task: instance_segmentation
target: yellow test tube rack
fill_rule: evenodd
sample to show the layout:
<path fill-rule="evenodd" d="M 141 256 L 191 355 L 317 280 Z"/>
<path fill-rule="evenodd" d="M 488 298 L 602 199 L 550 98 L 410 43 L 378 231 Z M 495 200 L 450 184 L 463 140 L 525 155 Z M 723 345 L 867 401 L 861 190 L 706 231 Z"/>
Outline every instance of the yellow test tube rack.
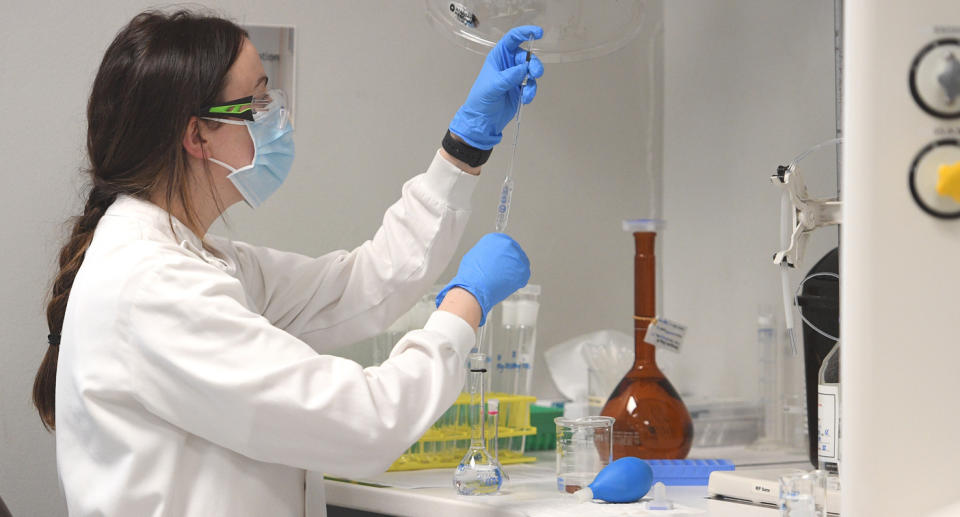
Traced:
<path fill-rule="evenodd" d="M 419 440 L 394 462 L 388 471 L 402 471 L 438 468 L 455 468 L 466 454 L 471 438 L 471 431 L 468 421 L 470 398 L 468 394 L 462 393 L 456 401 Z M 535 435 L 537 430 L 530 422 L 530 405 L 537 400 L 533 396 L 499 393 L 487 393 L 486 400 L 495 399 L 499 400 L 499 421 L 496 446 L 501 464 L 514 464 L 535 462 L 535 457 L 524 455 L 525 445 L 525 437 Z M 486 436 L 488 451 L 494 453 L 494 437 L 493 418 L 486 415 Z"/>

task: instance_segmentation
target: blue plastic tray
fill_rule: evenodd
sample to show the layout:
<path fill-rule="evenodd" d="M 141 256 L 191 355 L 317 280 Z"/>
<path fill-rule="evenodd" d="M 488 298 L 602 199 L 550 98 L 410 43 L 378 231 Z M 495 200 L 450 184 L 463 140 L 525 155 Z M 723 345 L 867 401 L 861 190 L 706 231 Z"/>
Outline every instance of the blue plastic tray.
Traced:
<path fill-rule="evenodd" d="M 666 485 L 679 486 L 704 486 L 708 484 L 710 473 L 714 471 L 730 471 L 736 469 L 732 461 L 721 459 L 695 459 L 673 460 L 660 460 L 652 459 L 646 460 L 653 470 L 653 476 L 654 482 L 660 481 Z"/>

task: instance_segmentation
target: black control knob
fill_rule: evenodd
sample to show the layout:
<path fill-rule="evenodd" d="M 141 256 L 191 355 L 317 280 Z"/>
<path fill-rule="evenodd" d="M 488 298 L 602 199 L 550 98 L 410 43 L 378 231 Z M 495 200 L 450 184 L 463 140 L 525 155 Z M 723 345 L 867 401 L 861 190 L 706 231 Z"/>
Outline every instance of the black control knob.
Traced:
<path fill-rule="evenodd" d="M 960 62 L 952 51 L 946 57 L 943 66 L 943 70 L 937 77 L 938 82 L 942 87 L 946 96 L 946 101 L 947 105 L 953 105 L 958 95 L 960 95 Z"/>
<path fill-rule="evenodd" d="M 953 38 L 945 38 L 933 42 L 922 49 L 911 64 L 909 79 L 911 93 L 918 104 L 924 111 L 936 117 L 945 119 L 960 118 L 960 40 Z"/>

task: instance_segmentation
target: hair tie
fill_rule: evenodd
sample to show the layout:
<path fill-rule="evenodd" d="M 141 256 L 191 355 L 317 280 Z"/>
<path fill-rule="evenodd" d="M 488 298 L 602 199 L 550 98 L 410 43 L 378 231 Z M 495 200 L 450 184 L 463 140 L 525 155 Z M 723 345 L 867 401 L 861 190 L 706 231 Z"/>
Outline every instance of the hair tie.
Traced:
<path fill-rule="evenodd" d="M 51 346 L 59 346 L 61 337 L 60 334 L 48 334 L 48 344 Z"/>

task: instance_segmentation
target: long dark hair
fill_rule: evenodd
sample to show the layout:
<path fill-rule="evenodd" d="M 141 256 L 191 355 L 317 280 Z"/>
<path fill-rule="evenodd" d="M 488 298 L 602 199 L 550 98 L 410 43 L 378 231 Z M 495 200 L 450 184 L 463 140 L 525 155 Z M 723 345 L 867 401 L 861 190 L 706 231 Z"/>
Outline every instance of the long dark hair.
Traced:
<path fill-rule="evenodd" d="M 245 31 L 234 23 L 216 16 L 183 10 L 168 13 L 151 10 L 137 15 L 119 32 L 106 51 L 93 84 L 87 108 L 87 140 L 89 191 L 82 215 L 73 217 L 71 234 L 59 254 L 59 270 L 54 278 L 47 309 L 50 342 L 35 379 L 32 397 L 47 430 L 55 429 L 55 387 L 60 335 L 70 291 L 99 221 L 118 195 L 125 194 L 144 199 L 163 194 L 168 207 L 178 205 L 184 208 L 189 226 L 197 222 L 189 194 L 190 181 L 188 159 L 181 142 L 191 117 L 204 106 L 221 102 L 228 71 L 236 59 L 247 36 Z"/>

